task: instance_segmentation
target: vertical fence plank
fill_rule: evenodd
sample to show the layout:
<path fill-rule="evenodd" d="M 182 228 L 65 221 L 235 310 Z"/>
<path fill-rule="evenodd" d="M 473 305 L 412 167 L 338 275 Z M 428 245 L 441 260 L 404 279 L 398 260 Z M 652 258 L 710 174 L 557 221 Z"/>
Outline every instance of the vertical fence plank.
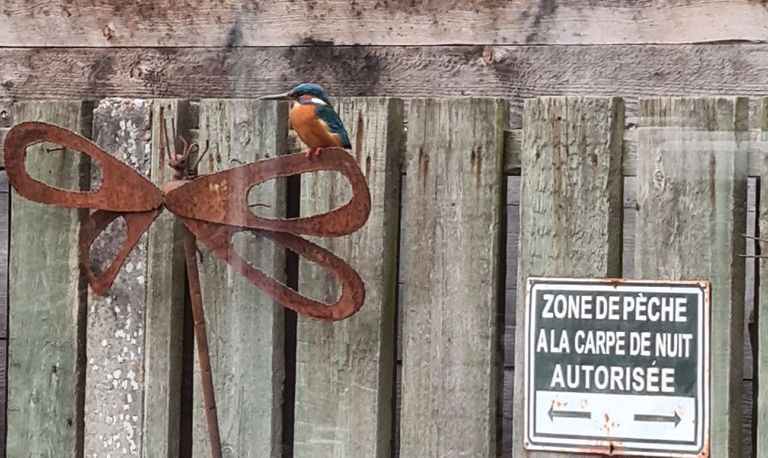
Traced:
<path fill-rule="evenodd" d="M 180 428 L 183 315 L 185 291 L 185 269 L 179 238 L 180 221 L 168 212 L 163 212 L 148 230 L 147 249 L 148 253 L 145 320 L 144 395 L 144 419 L 142 435 L 143 457 L 175 458 L 179 456 Z M 153 100 L 152 105 L 151 148 L 150 174 L 153 182 L 159 186 L 173 179 L 173 171 L 167 166 L 165 156 L 167 148 L 164 142 L 162 129 L 165 122 L 170 136 L 174 131 L 188 139 L 191 123 L 189 102 L 177 100 Z"/>
<path fill-rule="evenodd" d="M 284 315 L 282 307 L 264 295 L 236 271 L 213 256 L 203 247 L 204 258 L 201 268 L 201 282 L 211 356 L 213 377 L 224 456 L 258 457 L 281 456 L 281 416 L 284 374 Z M 200 142 L 209 141 L 211 150 L 201 165 L 201 174 L 232 168 L 238 165 L 285 153 L 287 145 L 288 114 L 287 104 L 247 100 L 201 100 L 200 105 Z M 249 262 L 277 280 L 285 282 L 285 249 L 269 241 L 257 238 L 248 233 L 240 233 L 235 237 L 234 248 Z M 270 206 L 253 208 L 257 214 L 273 217 L 285 216 L 285 179 L 277 179 L 256 186 L 249 195 L 249 202 Z M 199 382 L 199 373 L 196 365 L 194 401 L 195 405 L 194 456 L 210 456 Z"/>
<path fill-rule="evenodd" d="M 548 97 L 526 100 L 524 108 L 522 155 L 521 161 L 520 234 L 518 264 L 517 325 L 512 456 L 564 456 L 559 454 L 524 451 L 524 371 L 525 287 L 529 276 L 621 276 L 622 236 L 621 232 L 622 206 L 621 147 L 624 123 L 624 105 L 622 100 L 614 98 Z"/>
<path fill-rule="evenodd" d="M 746 232 L 746 150 L 741 150 L 739 134 L 747 130 L 748 100 L 744 98 L 669 98 L 640 101 L 641 126 L 638 130 L 637 192 L 638 204 L 635 271 L 639 278 L 683 279 L 708 279 L 712 283 L 711 319 L 713 324 L 711 340 L 711 457 L 740 456 L 744 279 L 745 261 L 738 256 L 744 253 L 745 245 L 742 234 Z"/>
<path fill-rule="evenodd" d="M 403 347 L 400 457 L 496 456 L 499 445 L 500 422 L 498 417 L 501 376 L 500 335 L 504 280 L 503 272 L 504 224 L 503 132 L 507 119 L 506 103 L 500 100 L 466 99 L 411 100 L 408 118 L 407 170 L 403 210 Z"/>
<path fill-rule="evenodd" d="M 78 456 L 83 450 L 83 426 L 85 283 L 78 267 L 78 239 L 80 212 L 31 202 L 13 192 L 9 270 L 10 285 L 9 296 L 9 379 L 7 453 L 10 457 L 43 456 Z M 54 148 L 49 144 L 39 144 L 29 148 L 27 163 L 29 172 L 50 184 L 70 189 L 83 189 L 87 184 L 89 162 L 86 156 L 67 151 L 47 152 L 45 148 Z M 91 104 L 80 102 L 26 102 L 15 105 L 15 121 L 36 120 L 54 123 L 88 136 L 91 130 Z"/>
<path fill-rule="evenodd" d="M 758 272 L 758 299 L 755 304 L 755 321 L 757 346 L 753 350 L 756 371 L 754 377 L 757 388 L 755 399 L 754 423 L 756 427 L 755 442 L 754 446 L 757 457 L 768 456 L 768 311 L 766 307 L 768 303 L 768 258 L 764 258 L 759 261 Z M 758 187 L 759 193 L 757 199 L 757 236 L 768 240 L 768 168 L 768 164 L 763 160 Z M 759 127 L 762 131 L 759 139 L 760 143 L 768 145 L 768 98 L 762 98 L 760 102 L 759 117 Z M 768 251 L 763 248 L 768 245 L 763 242 L 755 244 L 756 254 L 767 255 Z"/>
<path fill-rule="evenodd" d="M 10 192 L 7 174 L 0 170 L 0 309 L 2 313 L 0 320 L 0 329 L 2 333 L 0 337 L 0 457 L 6 457 L 6 438 L 7 400 L 7 331 L 8 295 L 8 260 L 10 225 Z"/>
<path fill-rule="evenodd" d="M 1 100 L 0 103 L 0 168 L 4 168 L 4 155 L 2 154 L 4 141 L 8 131 L 14 123 L 14 111 L 13 107 L 15 102 L 12 100 Z"/>
<path fill-rule="evenodd" d="M 400 165 L 403 130 L 403 105 L 401 100 L 383 98 L 341 99 L 338 105 L 339 113 L 353 140 L 353 152 L 366 176 L 371 194 L 372 208 L 368 222 L 361 230 L 349 236 L 316 241 L 347 261 L 358 271 L 366 284 L 366 300 L 362 309 L 354 316 L 342 322 L 323 323 L 299 317 L 297 335 L 296 403 L 294 453 L 296 457 L 391 457 L 391 439 L 397 281 L 397 243 L 399 224 Z M 318 214 L 340 206 L 352 196 L 345 179 L 335 172 L 302 175 L 301 192 L 301 211 L 303 216 Z M 335 300 L 337 292 L 335 281 L 316 265 L 302 260 L 300 265 L 299 288 L 303 294 L 328 302 Z"/>
<path fill-rule="evenodd" d="M 147 263 L 147 238 L 145 234 L 129 255 L 109 291 L 102 297 L 89 289 L 86 334 L 86 353 L 88 361 L 86 368 L 84 453 L 86 457 L 115 456 L 140 456 L 142 435 L 144 384 L 144 358 Z M 93 114 L 93 137 L 95 142 L 111 155 L 128 164 L 143 176 L 149 176 L 149 153 L 150 103 L 144 100 L 106 99 L 99 102 Z M 107 267 L 125 240 L 125 225 L 123 219 L 117 219 L 95 240 L 90 251 L 91 258 L 102 270 Z M 91 189 L 101 184 L 99 166 L 91 164 Z"/>

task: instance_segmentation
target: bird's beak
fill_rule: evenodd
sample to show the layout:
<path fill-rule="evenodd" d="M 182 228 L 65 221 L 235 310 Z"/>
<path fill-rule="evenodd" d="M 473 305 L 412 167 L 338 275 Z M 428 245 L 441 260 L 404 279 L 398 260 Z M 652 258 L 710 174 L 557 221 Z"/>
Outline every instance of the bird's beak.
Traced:
<path fill-rule="evenodd" d="M 291 99 L 290 92 L 285 92 L 283 93 L 275 94 L 260 96 L 262 97 L 258 97 L 258 100 L 286 100 Z"/>

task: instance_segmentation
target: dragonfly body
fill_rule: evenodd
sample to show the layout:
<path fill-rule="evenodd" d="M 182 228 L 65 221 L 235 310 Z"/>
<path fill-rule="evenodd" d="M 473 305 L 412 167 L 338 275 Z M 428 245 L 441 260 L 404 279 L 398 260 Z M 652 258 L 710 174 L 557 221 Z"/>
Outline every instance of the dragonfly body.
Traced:
<path fill-rule="evenodd" d="M 294 101 L 290 114 L 290 124 L 307 148 L 307 157 L 317 156 L 322 148 L 334 147 L 350 149 L 351 145 L 348 133 L 322 87 L 313 83 L 302 83 L 285 93 L 266 96 L 260 98 L 265 100 L 276 99 L 286 99 Z"/>

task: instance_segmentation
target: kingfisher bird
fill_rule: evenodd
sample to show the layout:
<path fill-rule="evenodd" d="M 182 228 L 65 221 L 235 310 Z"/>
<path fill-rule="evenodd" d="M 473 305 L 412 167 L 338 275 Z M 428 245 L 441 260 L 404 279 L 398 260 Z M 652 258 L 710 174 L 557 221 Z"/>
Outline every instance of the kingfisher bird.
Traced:
<path fill-rule="evenodd" d="M 294 102 L 291 108 L 289 117 L 291 126 L 303 142 L 308 148 L 306 152 L 307 158 L 319 156 L 321 148 L 332 147 L 339 147 L 349 150 L 351 146 L 348 133 L 321 86 L 314 83 L 301 83 L 289 91 L 284 93 L 263 96 L 258 98 L 264 100 L 290 100 Z"/>

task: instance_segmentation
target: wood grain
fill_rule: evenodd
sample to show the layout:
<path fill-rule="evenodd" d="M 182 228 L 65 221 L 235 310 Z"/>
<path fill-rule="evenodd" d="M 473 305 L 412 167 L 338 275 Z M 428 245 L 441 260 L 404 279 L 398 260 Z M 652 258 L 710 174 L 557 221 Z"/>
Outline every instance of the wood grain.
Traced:
<path fill-rule="evenodd" d="M 182 373 L 182 330 L 185 289 L 185 271 L 180 239 L 180 222 L 168 212 L 163 212 L 148 229 L 147 249 L 148 253 L 145 322 L 144 393 L 144 420 L 142 434 L 142 457 L 174 458 L 179 456 Z M 165 156 L 167 149 L 163 135 L 162 127 L 164 122 L 169 132 L 175 132 L 188 138 L 192 122 L 189 102 L 181 100 L 152 100 L 151 105 L 152 115 L 150 175 L 153 182 L 159 186 L 173 179 L 173 171 L 167 166 Z"/>
<path fill-rule="evenodd" d="M 7 345 L 8 282 L 8 256 L 10 225 L 10 193 L 7 175 L 4 171 L 0 171 L 0 331 L 3 335 L 0 339 L 0 431 L 6 432 L 7 406 L 7 364 L 8 360 Z M 6 457 L 6 437 L 4 432 L 0 437 L 0 456 Z"/>
<path fill-rule="evenodd" d="M 89 287 L 88 296 L 86 338 L 86 352 L 88 360 L 86 368 L 84 456 L 96 458 L 108 454 L 112 456 L 137 457 L 141 455 L 143 423 L 146 287 L 148 258 L 147 236 L 143 235 L 128 257 L 105 296 L 96 295 Z M 107 152 L 130 166 L 139 174 L 149 177 L 150 161 L 149 135 L 151 127 L 151 102 L 140 100 L 106 99 L 98 103 L 93 113 L 93 140 Z M 96 239 L 91 247 L 90 257 L 99 272 L 104 272 L 125 241 L 125 222 L 120 218 L 109 225 Z M 96 164 L 91 165 L 91 189 L 101 185 L 100 170 Z"/>
<path fill-rule="evenodd" d="M 500 442 L 500 421 L 498 414 L 501 385 L 501 351 L 499 315 L 503 306 L 504 180 L 502 176 L 503 128 L 507 121 L 507 105 L 499 99 L 467 99 L 451 100 L 418 99 L 410 101 L 406 155 L 407 169 L 405 194 L 403 198 L 403 243 L 401 248 L 404 286 L 401 306 L 403 311 L 403 348 L 402 403 L 400 421 L 400 457 L 495 456 Z"/>
<path fill-rule="evenodd" d="M 522 172 L 520 194 L 520 240 L 518 260 L 518 285 L 526 285 L 529 276 L 619 277 L 621 273 L 622 182 L 620 169 L 622 132 L 624 124 L 624 106 L 620 98 L 561 98 L 557 97 L 527 100 L 524 115 L 525 130 L 522 145 Z M 525 306 L 525 288 L 519 286 L 517 296 L 515 393 L 524 393 Z M 519 395 L 513 399 L 513 423 L 512 456 L 550 457 L 563 455 L 524 451 L 524 410 L 525 396 Z"/>
<path fill-rule="evenodd" d="M 264 295 L 232 267 L 216 258 L 201 245 L 203 253 L 200 274 L 216 400 L 224 456 L 251 457 L 278 457 L 281 453 L 281 441 L 284 363 L 283 343 L 284 335 L 284 313 L 282 307 Z M 205 100 L 200 103 L 199 141 L 202 145 L 209 141 L 211 150 L 200 166 L 200 173 L 210 173 L 261 159 L 287 153 L 288 104 L 249 100 Z M 279 281 L 285 282 L 285 250 L 280 246 L 243 231 L 234 237 L 233 247 L 245 260 Z M 284 217 L 286 208 L 285 179 L 280 178 L 253 187 L 248 202 L 269 205 L 254 208 L 257 214 L 270 217 Z M 195 397 L 194 456 L 210 456 L 203 410 L 197 363 L 195 369 Z"/>
<path fill-rule="evenodd" d="M 764 170 L 764 164 L 768 159 L 768 139 L 764 137 L 761 129 L 751 129 L 741 136 L 741 143 L 747 158 L 747 171 L 749 177 L 761 177 Z M 520 176 L 521 146 L 522 130 L 518 129 L 505 131 L 505 161 L 504 170 L 507 175 Z M 635 178 L 637 171 L 637 127 L 646 127 L 638 124 L 624 130 L 622 162 L 622 176 L 630 178 Z"/>
<path fill-rule="evenodd" d="M 669 1 L 661 5 L 654 2 L 625 0 L 601 3 L 582 1 L 561 3 L 530 0 L 511 2 L 500 0 L 477 2 L 466 0 L 453 1 L 405 2 L 394 0 L 326 0 L 322 2 L 278 0 L 269 2 L 161 1 L 144 0 L 128 3 L 114 0 L 54 2 L 50 1 L 11 0 L 4 2 L 0 22 L 0 46 L 108 46 L 125 47 L 148 46 L 277 46 L 324 43 L 340 45 L 378 44 L 382 45 L 469 44 L 491 44 L 686 43 L 720 41 L 765 41 L 768 13 L 760 3 L 745 0 Z"/>
<path fill-rule="evenodd" d="M 625 98 L 628 114 L 635 113 L 638 97 L 700 95 L 738 95 L 762 97 L 768 84 L 768 44 L 719 44 L 715 45 L 688 45 L 482 46 L 352 46 L 224 48 L 0 48 L 0 99 L 91 99 L 104 96 L 201 98 L 208 97 L 252 97 L 285 90 L 303 80 L 320 82 L 333 96 L 383 96 L 408 97 L 487 96 L 510 98 L 511 127 L 520 127 L 523 99 L 536 96 L 557 95 L 621 96 Z"/>
<path fill-rule="evenodd" d="M 502 428 L 502 456 L 510 456 L 512 429 L 512 410 L 513 388 L 512 377 L 514 365 L 515 311 L 516 289 L 507 289 L 505 320 L 506 324 L 504 337 L 505 375 L 502 403 L 504 410 Z M 634 278 L 635 223 L 637 210 L 636 208 L 635 176 L 624 178 L 623 263 L 623 278 Z M 758 414 L 759 408 L 752 412 L 752 389 L 758 385 L 753 382 L 753 374 L 751 358 L 757 355 L 756 349 L 748 340 L 745 332 L 743 386 L 745 400 L 742 418 L 742 456 L 751 456 L 751 430 L 754 419 Z M 516 220 L 519 204 L 519 176 L 508 177 L 507 193 L 508 213 L 507 272 L 507 288 L 516 283 L 517 259 L 516 255 L 519 224 Z M 747 217 L 747 233 L 754 232 L 750 230 L 750 224 L 754 224 L 755 205 L 757 186 L 755 177 L 748 182 Z M 748 312 L 753 303 L 751 294 L 756 294 L 748 286 L 755 281 L 749 269 L 752 260 L 747 259 L 745 303 L 745 316 Z M 757 315 L 751 318 L 744 316 L 749 327 L 752 322 L 759 322 Z M 747 254 L 754 253 L 747 239 Z M 760 336 L 759 330 L 751 338 Z M 761 367 L 762 362 L 757 362 L 756 367 Z M 636 142 L 636 134 L 632 141 Z"/>
<path fill-rule="evenodd" d="M 757 242 L 751 238 L 757 235 L 757 222 L 758 214 L 757 207 L 758 203 L 759 179 L 750 176 L 747 181 L 747 187 L 745 207 L 746 213 L 746 233 L 750 238 L 745 239 L 745 249 L 744 254 L 748 256 L 745 260 L 744 324 L 743 352 L 744 356 L 742 378 L 746 380 L 754 380 L 756 369 L 755 365 L 757 349 L 757 338 L 755 326 L 755 315 L 759 300 L 759 262 L 754 257 Z"/>
<path fill-rule="evenodd" d="M 0 157 L 2 157 L 2 159 L 0 159 L 0 168 L 4 168 L 4 156 L 3 151 L 5 139 L 7 134 L 9 130 L 9 128 L 0 128 Z"/>
<path fill-rule="evenodd" d="M 10 330 L 9 334 L 7 448 L 7 456 L 80 456 L 83 451 L 83 406 L 85 365 L 85 282 L 78 267 L 78 237 L 80 216 L 79 211 L 30 202 L 13 192 L 12 199 L 9 277 Z M 89 163 L 86 156 L 67 151 L 45 152 L 50 145 L 42 143 L 28 148 L 27 169 L 32 175 L 52 185 L 72 189 L 86 189 Z M 36 120 L 54 123 L 89 137 L 91 129 L 90 104 L 79 102 L 31 102 L 16 105 L 14 117 L 18 120 Z"/>
<path fill-rule="evenodd" d="M 639 278 L 690 279 L 708 279 L 712 285 L 711 380 L 711 456 L 741 456 L 741 413 L 743 346 L 744 260 L 738 256 L 744 252 L 746 192 L 747 160 L 739 141 L 739 133 L 747 130 L 747 100 L 742 98 L 685 98 L 681 99 L 651 99 L 640 103 L 640 116 L 647 120 L 646 127 L 638 129 L 638 157 L 637 194 L 638 206 L 635 260 L 635 275 Z"/>
<path fill-rule="evenodd" d="M 768 453 L 768 309 L 768 287 L 764 286 L 768 283 L 768 258 L 764 258 L 759 261 L 758 271 L 760 287 L 758 291 L 758 299 L 756 305 L 755 314 L 757 341 L 756 365 L 757 371 L 755 375 L 758 383 L 754 419 L 757 424 L 755 443 L 756 456 L 761 456 Z M 757 236 L 768 240 L 768 183 L 760 179 L 758 198 Z M 762 139 L 768 140 L 768 98 L 763 98 L 760 102 L 761 107 L 759 125 L 761 131 L 760 135 Z M 756 254 L 764 255 L 768 254 L 765 248 L 766 242 L 762 241 L 755 246 Z M 763 163 L 762 176 L 768 176 L 768 162 Z"/>
<path fill-rule="evenodd" d="M 741 431 L 740 431 L 742 443 L 742 457 L 760 456 L 755 454 L 754 433 L 753 428 L 756 424 L 753 410 L 754 404 L 754 393 L 756 382 L 749 380 L 744 380 L 743 385 L 741 402 L 743 414 L 741 420 Z"/>
<path fill-rule="evenodd" d="M 7 175 L 4 171 L 0 171 L 0 339 L 6 339 L 8 335 L 8 275 L 10 220 L 10 189 Z M 4 366 L 6 361 L 2 361 L 0 364 Z"/>
<path fill-rule="evenodd" d="M 13 122 L 13 100 L 4 100 L 0 99 L 0 168 L 4 168 L 4 160 L 3 147 L 6 135 Z"/>
<path fill-rule="evenodd" d="M 297 340 L 296 399 L 294 457 L 392 457 L 392 410 L 397 289 L 397 263 L 400 202 L 400 165 L 403 136 L 403 105 L 401 100 L 382 98 L 340 99 L 337 109 L 353 140 L 353 152 L 365 175 L 371 195 L 371 215 L 362 229 L 349 236 L 315 241 L 351 264 L 365 282 L 366 298 L 362 310 L 342 322 L 323 323 L 298 317 Z M 323 172 L 301 176 L 301 215 L 307 216 L 326 212 L 346 202 L 352 196 L 346 180 L 338 174 Z M 299 289 L 302 294 L 332 303 L 338 292 L 336 282 L 315 264 L 301 261 L 299 275 Z"/>

